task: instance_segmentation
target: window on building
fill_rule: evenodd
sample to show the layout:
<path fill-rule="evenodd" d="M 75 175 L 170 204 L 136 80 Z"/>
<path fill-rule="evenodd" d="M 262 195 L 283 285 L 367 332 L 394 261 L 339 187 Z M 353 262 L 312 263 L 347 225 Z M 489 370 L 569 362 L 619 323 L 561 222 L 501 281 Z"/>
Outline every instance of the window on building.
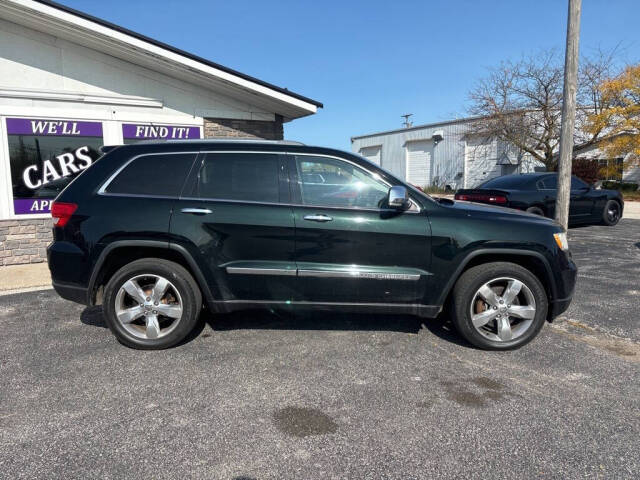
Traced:
<path fill-rule="evenodd" d="M 389 187 L 380 179 L 366 171 L 347 162 L 332 158 L 316 156 L 297 156 L 296 159 L 302 203 L 308 205 L 343 207 L 376 208 L 383 208 L 387 197 Z"/>
<path fill-rule="evenodd" d="M 49 213 L 52 201 L 65 186 L 76 176 L 91 165 L 100 155 L 99 148 L 103 143 L 101 122 L 84 122 L 69 120 L 6 118 L 14 211 L 16 215 Z"/>
<path fill-rule="evenodd" d="M 249 153 L 210 153 L 205 157 L 198 175 L 192 196 L 200 198 L 247 201 L 275 203 L 280 202 L 279 187 L 279 156 L 275 154 Z"/>
<path fill-rule="evenodd" d="M 134 159 L 108 184 L 105 190 L 107 193 L 175 197 L 179 196 L 184 183 L 196 155 L 192 153 L 180 153 L 176 154 L 154 154 L 142 156 Z"/>

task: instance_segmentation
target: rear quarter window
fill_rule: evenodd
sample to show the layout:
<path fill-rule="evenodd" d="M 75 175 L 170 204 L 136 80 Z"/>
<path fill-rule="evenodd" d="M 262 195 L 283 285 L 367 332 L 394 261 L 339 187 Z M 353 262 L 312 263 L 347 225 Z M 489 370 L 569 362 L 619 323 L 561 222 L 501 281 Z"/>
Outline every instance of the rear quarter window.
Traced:
<path fill-rule="evenodd" d="M 178 197 L 189 171 L 196 155 L 195 153 L 177 153 L 175 154 L 151 154 L 138 157 L 129 162 L 104 189 L 105 193 L 118 194 L 159 196 Z"/>

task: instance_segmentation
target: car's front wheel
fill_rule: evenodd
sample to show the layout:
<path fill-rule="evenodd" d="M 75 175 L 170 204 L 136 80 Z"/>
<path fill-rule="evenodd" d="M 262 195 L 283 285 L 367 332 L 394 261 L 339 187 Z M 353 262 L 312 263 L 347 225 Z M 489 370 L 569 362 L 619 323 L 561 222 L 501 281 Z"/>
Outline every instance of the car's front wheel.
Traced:
<path fill-rule="evenodd" d="M 494 262 L 473 267 L 464 272 L 454 287 L 453 296 L 453 323 L 461 335 L 472 344 L 480 348 L 494 350 L 506 350 L 518 348 L 532 340 L 542 328 L 547 315 L 548 299 L 544 288 L 536 276 L 526 269 L 516 264 L 505 262 Z"/>
<path fill-rule="evenodd" d="M 103 307 L 106 322 L 119 341 L 129 347 L 140 349 L 159 349 L 168 348 L 179 343 L 191 332 L 197 323 L 201 308 L 201 294 L 196 282 L 186 269 L 180 265 L 163 259 L 147 258 L 132 262 L 119 269 L 111 278 L 105 288 Z"/>

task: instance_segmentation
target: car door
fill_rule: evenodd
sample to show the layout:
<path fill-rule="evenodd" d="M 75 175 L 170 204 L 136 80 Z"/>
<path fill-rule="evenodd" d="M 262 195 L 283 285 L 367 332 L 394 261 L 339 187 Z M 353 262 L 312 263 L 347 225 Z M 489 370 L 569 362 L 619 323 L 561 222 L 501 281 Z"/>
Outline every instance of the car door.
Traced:
<path fill-rule="evenodd" d="M 576 177 L 572 175 L 571 180 L 570 211 L 569 213 L 570 219 L 577 220 L 586 219 L 592 215 L 595 198 L 590 194 L 591 190 L 588 184 Z"/>
<path fill-rule="evenodd" d="M 284 155 L 276 153 L 242 152 L 218 152 L 202 152 L 193 168 L 187 185 L 174 211 L 171 223 L 172 242 L 177 242 L 189 251 L 200 267 L 212 291 L 215 302 L 257 302 L 286 301 L 292 299 L 296 279 L 294 221 L 289 199 L 287 168 Z"/>
<path fill-rule="evenodd" d="M 385 207 L 389 186 L 380 175 L 346 159 L 323 155 L 291 154 L 289 158 L 294 216 L 296 228 L 296 258 L 299 288 L 304 301 L 333 304 L 421 304 L 427 287 L 431 257 L 430 226 L 425 212 L 415 203 L 409 211 L 399 212 Z"/>
<path fill-rule="evenodd" d="M 557 194 L 557 174 L 551 174 L 549 175 L 545 175 L 536 182 L 537 189 L 542 197 L 541 200 L 543 203 L 545 208 L 546 216 L 553 218 L 555 210 L 555 205 Z"/>

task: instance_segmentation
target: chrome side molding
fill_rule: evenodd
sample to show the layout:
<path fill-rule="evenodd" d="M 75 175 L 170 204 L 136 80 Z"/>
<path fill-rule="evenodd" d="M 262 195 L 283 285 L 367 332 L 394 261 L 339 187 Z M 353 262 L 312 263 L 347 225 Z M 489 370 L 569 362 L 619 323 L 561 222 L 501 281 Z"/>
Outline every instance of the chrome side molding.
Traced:
<path fill-rule="evenodd" d="M 328 278 L 346 278 L 384 280 L 418 281 L 422 275 L 418 274 L 400 273 L 377 272 L 362 270 L 347 270 L 343 271 L 325 270 L 293 269 L 271 268 L 237 267 L 227 266 L 226 270 L 228 274 L 259 275 L 292 276 L 305 277 Z"/>

